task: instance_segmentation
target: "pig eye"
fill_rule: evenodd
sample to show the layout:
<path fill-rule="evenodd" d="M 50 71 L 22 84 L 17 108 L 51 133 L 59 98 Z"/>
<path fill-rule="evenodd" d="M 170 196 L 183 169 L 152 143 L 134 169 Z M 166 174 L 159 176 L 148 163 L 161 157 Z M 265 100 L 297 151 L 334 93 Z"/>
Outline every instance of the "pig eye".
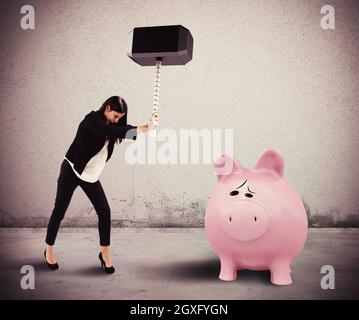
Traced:
<path fill-rule="evenodd" d="M 230 194 L 232 196 L 238 195 L 239 193 L 239 191 L 238 191 L 234 190 L 236 191 L 231 191 Z"/>
<path fill-rule="evenodd" d="M 245 193 L 245 196 L 249 198 L 253 197 L 253 195 L 249 193 Z"/>

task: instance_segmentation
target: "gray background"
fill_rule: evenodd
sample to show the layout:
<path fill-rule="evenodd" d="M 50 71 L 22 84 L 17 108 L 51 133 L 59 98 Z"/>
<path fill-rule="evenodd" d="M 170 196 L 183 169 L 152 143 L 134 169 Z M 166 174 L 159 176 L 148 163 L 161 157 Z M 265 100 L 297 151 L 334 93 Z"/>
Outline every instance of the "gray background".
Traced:
<path fill-rule="evenodd" d="M 151 111 L 154 69 L 138 66 L 125 55 L 131 48 L 131 30 L 137 26 L 181 24 L 190 29 L 194 39 L 194 59 L 185 66 L 164 67 L 162 72 L 160 109 L 161 127 L 178 131 L 182 128 L 232 128 L 234 132 L 234 156 L 246 167 L 252 167 L 264 150 L 274 148 L 284 156 L 286 162 L 285 175 L 303 197 L 312 226 L 359 226 L 358 169 L 359 130 L 358 91 L 359 13 L 357 1 L 330 1 L 336 12 L 336 30 L 320 29 L 320 9 L 327 1 L 29 1 L 36 13 L 36 29 L 24 31 L 20 27 L 22 1 L 1 1 L 0 33 L 1 39 L 0 61 L 0 143 L 1 147 L 0 212 L 0 226 L 46 226 L 54 204 L 57 178 L 63 157 L 74 137 L 78 124 L 90 110 L 96 110 L 105 99 L 112 95 L 122 95 L 129 105 L 129 124 L 143 124 L 148 118 Z M 113 157 L 104 170 L 101 180 L 112 210 L 113 226 L 202 226 L 206 203 L 216 183 L 212 165 L 128 165 L 124 159 L 127 142 L 116 147 Z M 76 190 L 63 224 L 67 226 L 97 226 L 96 212 L 80 188 Z"/>

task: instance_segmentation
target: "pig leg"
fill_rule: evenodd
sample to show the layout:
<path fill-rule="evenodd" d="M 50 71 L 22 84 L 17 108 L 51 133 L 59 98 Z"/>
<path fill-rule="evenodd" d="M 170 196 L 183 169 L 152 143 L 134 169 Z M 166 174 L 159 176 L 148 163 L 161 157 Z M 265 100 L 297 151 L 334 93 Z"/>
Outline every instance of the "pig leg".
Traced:
<path fill-rule="evenodd" d="M 220 257 L 221 267 L 219 278 L 220 279 L 224 281 L 233 281 L 237 279 L 237 272 L 236 268 L 232 259 L 225 257 Z"/>
<path fill-rule="evenodd" d="M 277 261 L 272 264 L 270 268 L 271 276 L 271 282 L 276 285 L 288 285 L 292 283 L 292 279 L 290 274 L 291 272 L 290 265 L 288 262 L 278 261 Z"/>

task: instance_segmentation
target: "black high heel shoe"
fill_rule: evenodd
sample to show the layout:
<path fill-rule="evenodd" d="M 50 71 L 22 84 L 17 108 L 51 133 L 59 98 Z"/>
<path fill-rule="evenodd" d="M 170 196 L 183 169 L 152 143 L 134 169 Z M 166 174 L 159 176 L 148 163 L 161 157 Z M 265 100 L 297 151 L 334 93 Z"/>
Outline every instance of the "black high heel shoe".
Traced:
<path fill-rule="evenodd" d="M 102 252 L 99 253 L 99 258 L 101 263 L 101 267 L 107 274 L 111 274 L 115 272 L 115 268 L 113 266 L 109 267 L 107 267 L 104 260 L 102 256 Z"/>
<path fill-rule="evenodd" d="M 51 270 L 55 270 L 59 269 L 59 265 L 57 263 L 53 264 L 51 264 L 47 261 L 46 256 L 46 250 L 45 248 L 44 254 L 45 260 L 47 264 L 49 269 Z"/>

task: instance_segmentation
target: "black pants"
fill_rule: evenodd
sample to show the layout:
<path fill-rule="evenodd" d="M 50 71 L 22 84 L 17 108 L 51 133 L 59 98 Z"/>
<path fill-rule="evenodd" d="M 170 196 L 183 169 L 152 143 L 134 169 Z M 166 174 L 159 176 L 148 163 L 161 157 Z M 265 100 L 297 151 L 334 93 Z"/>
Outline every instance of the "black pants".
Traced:
<path fill-rule="evenodd" d="M 54 208 L 48 224 L 46 239 L 46 243 L 49 245 L 54 245 L 55 241 L 61 222 L 70 203 L 73 194 L 78 185 L 82 188 L 94 207 L 98 216 L 98 226 L 101 246 L 106 246 L 110 245 L 110 237 L 111 221 L 110 208 L 106 196 L 102 187 L 100 181 L 93 183 L 86 182 L 77 177 L 67 160 L 64 159 L 61 166 L 60 174 L 57 181 L 57 190 Z"/>

